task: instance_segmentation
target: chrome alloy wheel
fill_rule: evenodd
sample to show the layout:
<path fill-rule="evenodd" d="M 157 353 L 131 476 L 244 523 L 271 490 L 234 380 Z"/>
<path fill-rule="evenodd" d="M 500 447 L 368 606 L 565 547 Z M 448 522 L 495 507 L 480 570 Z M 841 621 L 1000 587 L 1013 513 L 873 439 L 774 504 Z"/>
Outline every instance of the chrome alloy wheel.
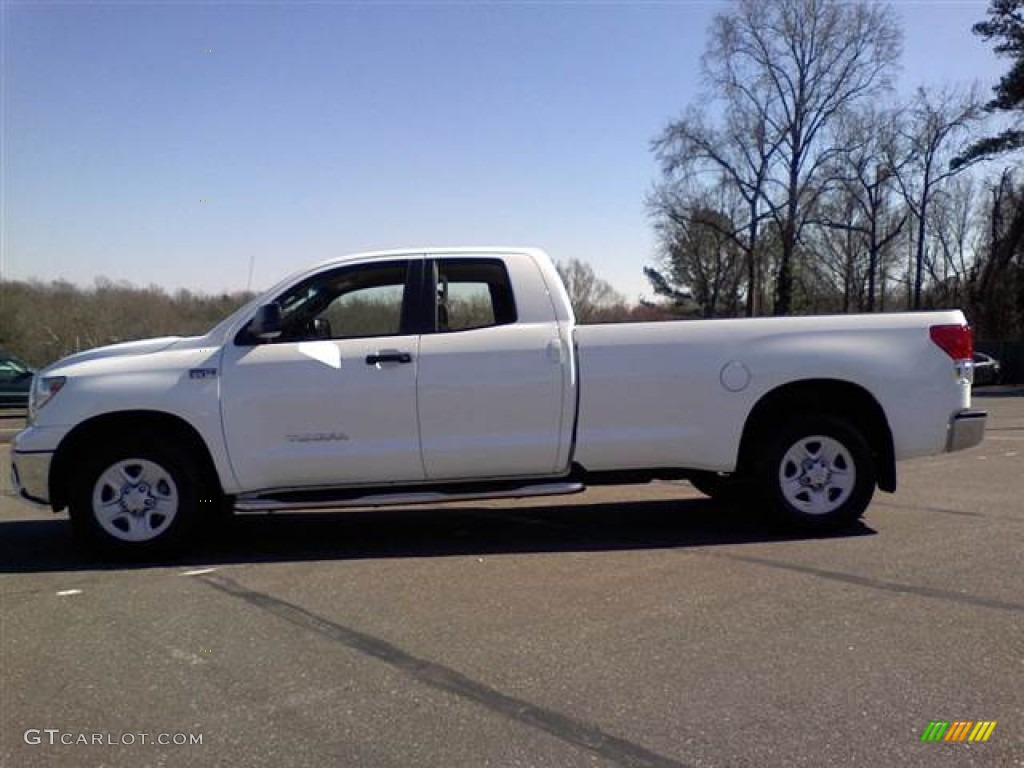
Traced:
<path fill-rule="evenodd" d="M 811 515 L 826 515 L 836 510 L 848 500 L 856 486 L 856 466 L 848 449 L 839 441 L 831 437 L 820 435 L 812 435 L 801 438 L 786 451 L 779 466 L 779 486 L 786 501 L 796 509 Z"/>
<path fill-rule="evenodd" d="M 146 542 L 158 537 L 171 526 L 178 512 L 179 504 L 178 488 L 169 472 L 158 464 L 147 459 L 126 459 L 116 462 L 100 474 L 93 487 L 92 510 L 96 520 L 104 531 L 116 539 L 127 542 Z"/>

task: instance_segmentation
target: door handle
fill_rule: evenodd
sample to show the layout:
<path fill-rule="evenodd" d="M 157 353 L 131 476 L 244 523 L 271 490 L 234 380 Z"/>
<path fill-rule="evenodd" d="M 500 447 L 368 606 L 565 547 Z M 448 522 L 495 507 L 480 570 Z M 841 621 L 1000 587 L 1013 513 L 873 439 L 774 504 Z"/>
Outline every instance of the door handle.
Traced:
<path fill-rule="evenodd" d="M 407 364 L 412 362 L 412 357 L 410 353 L 406 352 L 379 352 L 381 353 L 368 355 L 365 359 L 366 364 L 371 366 L 383 363 L 394 363 Z"/>

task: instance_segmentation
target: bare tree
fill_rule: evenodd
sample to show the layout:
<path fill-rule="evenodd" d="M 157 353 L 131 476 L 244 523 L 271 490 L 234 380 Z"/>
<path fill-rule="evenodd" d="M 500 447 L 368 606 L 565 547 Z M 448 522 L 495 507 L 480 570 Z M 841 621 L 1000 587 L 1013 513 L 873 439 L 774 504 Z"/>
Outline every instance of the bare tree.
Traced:
<path fill-rule="evenodd" d="M 590 265 L 575 258 L 555 265 L 566 287 L 572 305 L 578 321 L 582 323 L 593 322 L 602 310 L 615 305 L 624 303 L 624 298 L 606 281 L 598 277 Z"/>
<path fill-rule="evenodd" d="M 732 241 L 743 254 L 746 276 L 746 316 L 753 316 L 761 311 L 760 227 L 770 213 L 765 201 L 765 187 L 772 162 L 779 148 L 781 137 L 769 139 L 766 115 L 753 104 L 734 104 L 729 107 L 723 128 L 717 129 L 708 124 L 702 111 L 693 107 L 680 119 L 670 124 L 652 145 L 662 166 L 663 179 L 649 202 L 664 250 L 672 250 L 685 237 L 691 218 L 689 212 L 704 205 L 685 191 L 692 188 L 691 182 L 710 174 L 713 183 L 730 187 L 742 202 L 729 216 L 705 218 L 704 227 L 725 226 L 717 233 Z M 698 190 L 697 199 L 704 193 Z"/>
<path fill-rule="evenodd" d="M 815 252 L 820 281 L 827 286 L 827 291 L 842 293 L 841 311 L 845 313 L 862 303 L 866 259 L 864 250 L 854 227 L 845 223 L 854 221 L 856 215 L 855 202 L 850 195 L 838 191 L 819 202 L 819 214 L 824 224 L 804 236 L 809 246 Z"/>
<path fill-rule="evenodd" d="M 709 193 L 702 199 L 692 199 L 688 202 L 672 199 L 670 190 L 663 189 L 660 196 L 651 203 L 665 207 L 656 225 L 662 252 L 663 270 L 645 269 L 655 293 L 671 300 L 678 311 L 703 317 L 732 316 L 740 313 L 744 263 L 743 250 L 735 236 L 736 230 L 727 212 L 723 212 Z"/>
<path fill-rule="evenodd" d="M 897 190 L 892 160 L 897 150 L 899 131 L 897 113 L 869 107 L 862 111 L 844 115 L 838 128 L 837 143 L 840 148 L 834 159 L 834 194 L 846 201 L 830 214 L 827 206 L 819 217 L 824 227 L 840 229 L 857 235 L 856 241 L 850 241 L 851 257 L 862 252 L 868 257 L 864 272 L 866 280 L 866 301 L 858 303 L 858 308 L 870 312 L 876 310 L 877 286 L 882 255 L 899 235 L 907 219 L 903 210 L 895 206 L 892 198 Z"/>
<path fill-rule="evenodd" d="M 920 309 L 925 266 L 929 206 L 936 191 L 946 182 L 976 161 L 952 163 L 966 151 L 972 125 L 982 115 L 982 103 L 976 89 L 965 92 L 949 87 L 935 90 L 923 88 L 918 89 L 908 112 L 908 121 L 901 131 L 904 142 L 901 159 L 892 163 L 906 203 L 913 216 L 916 227 L 915 248 L 912 265 L 913 284 L 910 304 L 913 309 Z"/>
<path fill-rule="evenodd" d="M 980 240 L 981 218 L 979 208 L 979 192 L 977 179 L 967 174 L 951 180 L 943 190 L 935 197 L 933 206 L 931 248 L 934 256 L 927 261 L 928 272 L 933 282 L 940 284 L 953 283 L 958 286 L 963 286 L 983 246 Z"/>
<path fill-rule="evenodd" d="M 739 0 L 731 11 L 720 14 L 714 20 L 705 61 L 706 76 L 735 110 L 764 120 L 766 146 L 777 146 L 764 196 L 779 229 L 781 249 L 776 283 L 776 314 L 786 314 L 792 310 L 793 261 L 802 230 L 823 189 L 823 173 L 838 148 L 831 141 L 830 126 L 846 110 L 890 86 L 890 75 L 901 52 L 901 33 L 889 7 L 864 1 L 837 3 L 826 0 L 777 0 L 768 4 L 757 0 Z"/>

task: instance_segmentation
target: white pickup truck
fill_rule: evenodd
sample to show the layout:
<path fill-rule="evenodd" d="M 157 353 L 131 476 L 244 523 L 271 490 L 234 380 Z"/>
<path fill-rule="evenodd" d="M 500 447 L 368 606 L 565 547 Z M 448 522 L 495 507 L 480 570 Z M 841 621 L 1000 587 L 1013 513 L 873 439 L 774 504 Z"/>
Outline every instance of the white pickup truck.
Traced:
<path fill-rule="evenodd" d="M 73 355 L 38 371 L 31 395 L 27 428 L 14 438 L 12 480 L 23 498 L 68 511 L 78 532 L 108 550 L 137 552 L 179 544 L 202 523 L 221 511 L 256 512 L 572 493 L 589 484 L 685 477 L 708 495 L 743 497 L 808 527 L 831 528 L 848 524 L 863 514 L 876 488 L 895 490 L 897 460 L 966 448 L 982 441 L 987 415 L 971 407 L 972 336 L 961 311 L 577 326 L 565 288 L 547 255 L 536 249 L 449 249 L 374 253 L 329 261 L 286 279 L 200 337 L 158 339 L 120 344 Z"/>

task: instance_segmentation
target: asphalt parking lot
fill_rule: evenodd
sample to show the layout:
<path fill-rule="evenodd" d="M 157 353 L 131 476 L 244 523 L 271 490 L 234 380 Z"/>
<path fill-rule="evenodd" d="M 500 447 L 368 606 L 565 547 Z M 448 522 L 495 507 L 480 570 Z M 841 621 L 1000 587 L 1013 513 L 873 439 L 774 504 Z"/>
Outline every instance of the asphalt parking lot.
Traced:
<path fill-rule="evenodd" d="M 879 494 L 860 527 L 839 536 L 806 539 L 705 499 L 684 482 L 597 489 L 575 497 L 324 515 L 246 518 L 178 562 L 108 566 L 75 548 L 66 520 L 0 495 L 0 603 L 2 671 L 0 764 L 8 766 L 566 766 L 1024 766 L 1024 396 L 1005 391 L 975 402 L 991 412 L 986 443 L 969 451 L 903 463 L 896 495 Z M 997 721 L 985 743 L 921 742 L 930 721 Z M 9 495 L 7 446 L 0 446 L 0 481 Z"/>

